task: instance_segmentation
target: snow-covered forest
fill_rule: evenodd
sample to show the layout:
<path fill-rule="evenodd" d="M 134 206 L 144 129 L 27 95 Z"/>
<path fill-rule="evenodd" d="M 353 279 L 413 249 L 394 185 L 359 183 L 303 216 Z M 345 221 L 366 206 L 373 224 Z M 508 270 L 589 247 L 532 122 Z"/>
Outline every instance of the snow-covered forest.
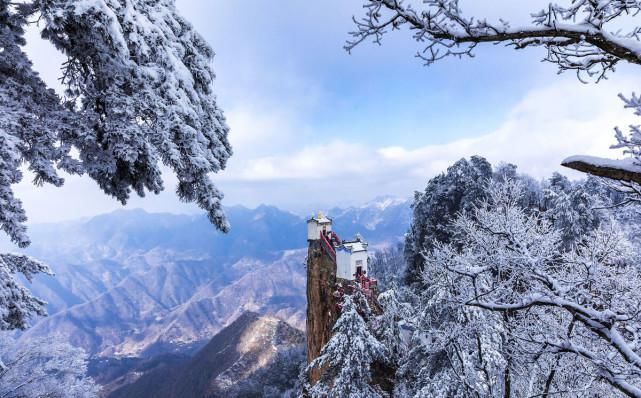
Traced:
<path fill-rule="evenodd" d="M 353 314 L 342 314 L 335 332 L 347 339 L 373 335 L 386 349 L 384 363 L 393 369 L 394 396 L 508 396 L 521 397 L 544 396 L 639 396 L 637 332 L 641 325 L 639 317 L 639 212 L 634 206 L 620 207 L 626 195 L 605 185 L 594 176 L 575 183 L 557 173 L 542 182 L 518 173 L 515 165 L 503 164 L 492 167 L 483 157 L 459 160 L 444 173 L 432 179 L 423 192 L 417 193 L 413 204 L 414 218 L 402 251 L 391 250 L 375 256 L 373 271 L 395 269 L 397 277 L 379 297 L 383 315 L 366 317 L 361 331 L 342 330 L 340 320 Z M 347 349 L 334 348 L 340 340 L 335 335 L 326 348 L 322 361 L 333 351 L 338 364 Z M 362 396 L 386 396 L 384 390 L 373 394 L 362 389 Z M 335 382 L 351 386 L 352 382 L 337 377 Z"/>
<path fill-rule="evenodd" d="M 305 140 L 299 152 L 286 145 L 273 145 L 279 153 L 238 161 L 245 170 L 221 178 L 236 192 L 236 202 L 226 206 L 215 175 L 224 172 L 233 153 L 230 136 L 235 126 L 227 120 L 216 96 L 212 46 L 171 0 L 0 0 L 0 229 L 15 250 L 0 253 L 0 398 L 62 397 L 179 396 L 430 397 L 641 397 L 641 126 L 612 120 L 612 148 L 622 155 L 616 159 L 568 152 L 552 174 L 534 176 L 518 165 L 468 151 L 454 163 L 437 158 L 443 172 L 401 168 L 427 153 L 396 146 L 395 131 L 385 133 L 385 147 L 363 149 L 340 138 L 314 148 L 336 125 L 290 128 Z M 340 51 L 348 60 L 366 47 L 388 46 L 389 36 L 410 38 L 424 74 L 452 59 L 463 64 L 497 43 L 514 58 L 533 53 L 560 73 L 575 73 L 577 84 L 601 85 L 621 67 L 641 66 L 641 0 L 560 0 L 532 10 L 523 2 L 527 23 L 469 14 L 462 0 L 362 0 Z M 160 195 L 170 182 L 177 198 L 207 218 L 204 226 L 196 216 L 155 218 L 133 213 L 33 230 L 62 232 L 55 247 L 33 249 L 60 264 L 49 263 L 30 254 L 29 209 L 21 199 L 27 178 L 36 190 L 81 178 L 94 182 L 101 194 L 125 206 L 135 198 Z M 366 277 L 360 264 L 351 285 L 321 286 L 320 300 L 333 305 L 321 315 L 327 338 L 314 356 L 304 350 L 302 324 L 313 317 L 311 286 L 332 272 L 307 277 L 317 240 L 335 268 L 328 280 L 337 281 L 337 249 L 368 251 L 358 226 L 373 236 Z M 317 219 L 332 224 L 321 212 L 311 218 L 268 206 L 246 209 L 242 201 L 256 192 L 248 185 L 330 208 L 341 226 L 358 237 L 350 242 L 324 229 L 302 243 L 303 223 Z M 394 173 L 420 175 L 410 206 L 388 198 L 359 207 L 334 192 L 334 185 L 345 184 L 344 192 L 374 190 L 383 196 Z M 249 125 L 258 132 L 239 137 L 242 144 L 272 149 L 271 137 L 257 138 L 277 120 L 297 117 L 275 114 L 266 121 L 233 107 L 240 129 Z M 56 69 L 56 88 L 37 71 L 27 49 L 44 41 L 65 60 Z M 361 103 L 350 104 L 347 80 L 342 91 L 313 90 L 310 108 L 323 108 L 321 98 L 358 115 Z M 309 180 L 335 202 L 289 191 L 299 178 Z M 619 95 L 620 106 L 638 118 L 641 114 L 641 96 L 632 89 Z M 300 84 L 283 61 L 273 91 Z M 258 79 L 248 78 L 239 102 L 255 100 Z M 227 220 L 231 213 L 241 222 L 240 233 Z M 357 66 L 364 76 L 375 61 L 367 54 L 368 67 Z M 45 324 L 49 308 L 55 308 L 56 318 Z M 372 130 L 380 115 L 367 115 Z M 237 70 L 257 68 L 253 60 Z M 123 232 L 107 220 L 130 227 Z M 257 100 L 256 113 L 269 107 Z M 76 239 L 80 246 L 67 245 L 65 239 Z M 386 108 L 397 99 L 379 100 Z M 117 319 L 122 330 L 108 329 Z M 364 169 L 374 180 L 357 175 Z M 294 141 L 285 131 L 281 140 Z"/>

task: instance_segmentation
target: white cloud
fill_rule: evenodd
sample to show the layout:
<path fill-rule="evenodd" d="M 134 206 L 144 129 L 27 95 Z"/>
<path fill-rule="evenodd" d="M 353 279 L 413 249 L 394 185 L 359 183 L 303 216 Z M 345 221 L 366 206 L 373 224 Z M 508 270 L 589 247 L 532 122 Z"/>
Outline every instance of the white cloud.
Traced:
<path fill-rule="evenodd" d="M 620 81 L 616 84 L 583 85 L 569 79 L 531 92 L 511 109 L 506 119 L 496 130 L 483 134 L 470 125 L 470 138 L 454 140 L 448 143 L 411 148 L 398 146 L 374 147 L 358 142 L 328 138 L 327 142 L 291 150 L 280 150 L 280 155 L 264 156 L 271 148 L 285 146 L 302 123 L 300 119 L 291 119 L 284 113 L 280 115 L 259 112 L 230 117 L 231 126 L 248 134 L 238 146 L 248 150 L 236 154 L 227 170 L 214 178 L 226 195 L 225 204 L 242 204 L 250 206 L 266 203 L 300 211 L 337 205 L 357 204 L 383 194 L 408 196 L 415 190 L 423 189 L 427 181 L 459 158 L 479 153 L 494 164 L 505 161 L 517 164 L 520 170 L 539 178 L 547 177 L 554 171 L 568 172 L 559 165 L 562 159 L 572 154 L 582 154 L 617 157 L 619 152 L 608 149 L 614 140 L 612 128 L 640 122 L 631 112 L 624 109 L 617 96 L 617 88 L 633 86 L 633 81 Z M 86 178 L 71 177 L 63 188 L 48 187 L 36 189 L 27 180 L 17 187 L 17 193 L 24 203 L 31 220 L 38 222 L 53 221 L 92 215 L 121 207 L 117 202 L 101 193 L 94 182 Z M 142 207 L 150 211 L 198 212 L 194 206 L 180 203 L 173 192 L 175 177 L 165 172 L 167 192 L 142 199 L 133 197 L 129 207 Z M 259 146 L 254 157 L 248 149 L 252 146 Z M 273 135 L 261 136 L 259 131 L 272 131 Z M 430 120 L 425 121 L 425 131 L 429 131 Z M 421 130 L 416 130 L 415 135 L 426 134 Z M 578 173 L 570 176 L 580 177 Z"/>
<path fill-rule="evenodd" d="M 349 174 L 364 174 L 371 170 L 376 168 L 376 159 L 368 148 L 361 145 L 338 140 L 334 140 L 326 144 L 305 147 L 289 155 L 261 157 L 253 159 L 249 159 L 246 163 L 246 167 L 236 172 L 232 170 L 224 175 L 224 179 L 257 180 L 290 179 L 312 179 L 333 178 Z"/>
<path fill-rule="evenodd" d="M 404 165 L 411 176 L 429 176 L 441 171 L 445 165 L 461 157 L 476 154 L 482 155 L 495 164 L 501 161 L 517 164 L 521 170 L 537 177 L 549 176 L 553 171 L 568 171 L 559 166 L 564 157 L 578 153 L 600 156 L 618 157 L 620 153 L 609 149 L 614 140 L 612 128 L 616 125 L 626 125 L 640 121 L 629 111 L 624 109 L 621 102 L 616 96 L 617 88 L 605 83 L 598 86 L 585 86 L 569 79 L 558 84 L 531 91 L 520 103 L 516 105 L 499 128 L 492 132 L 467 139 L 458 140 L 442 145 L 434 145 L 411 149 L 392 147 L 379 149 L 378 154 L 384 159 L 397 165 Z"/>
<path fill-rule="evenodd" d="M 346 179 L 353 185 L 361 185 L 371 196 L 386 193 L 381 185 L 373 186 L 369 183 L 374 179 L 398 186 L 407 194 L 414 189 L 420 189 L 429 178 L 440 172 L 457 159 L 477 154 L 484 156 L 494 164 L 503 161 L 517 164 L 522 171 L 539 178 L 547 177 L 554 171 L 560 171 L 575 177 L 580 175 L 574 174 L 560 166 L 562 159 L 572 154 L 587 154 L 601 156 L 617 157 L 621 153 L 608 149 L 614 140 L 612 128 L 616 125 L 624 126 L 639 121 L 630 111 L 624 109 L 621 101 L 617 98 L 618 88 L 632 85 L 632 81 L 620 81 L 616 84 L 584 85 L 568 78 L 555 84 L 532 91 L 510 111 L 507 119 L 494 131 L 485 134 L 473 130 L 475 126 L 470 126 L 470 134 L 473 138 L 460 139 L 440 145 L 431 145 L 415 148 L 395 146 L 377 148 L 344 140 L 335 140 L 319 145 L 305 147 L 295 152 L 280 156 L 260 157 L 247 161 L 244 168 L 231 170 L 225 175 L 224 180 L 262 181 L 277 180 L 297 180 L 304 185 L 306 180 L 332 179 L 335 185 L 343 184 Z M 419 136 L 422 131 L 415 131 Z"/>

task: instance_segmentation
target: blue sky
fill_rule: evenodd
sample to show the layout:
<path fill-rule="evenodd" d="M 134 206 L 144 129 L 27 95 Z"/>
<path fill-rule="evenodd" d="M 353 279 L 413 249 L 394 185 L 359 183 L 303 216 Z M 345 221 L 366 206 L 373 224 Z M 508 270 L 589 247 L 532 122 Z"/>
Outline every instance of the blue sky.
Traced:
<path fill-rule="evenodd" d="M 475 59 L 450 59 L 426 68 L 414 55 L 419 48 L 404 30 L 387 36 L 382 46 L 364 43 L 351 54 L 342 49 L 352 27 L 351 16 L 361 14 L 360 0 L 309 2 L 282 0 L 275 2 L 252 0 L 220 1 L 177 0 L 178 8 L 215 49 L 216 93 L 228 119 L 235 153 L 226 171 L 214 178 L 226 195 L 225 204 L 253 206 L 265 203 L 300 212 L 336 205 L 355 205 L 381 195 L 408 197 L 456 159 L 478 153 L 495 163 L 503 160 L 517 163 L 522 170 L 540 179 L 558 169 L 562 158 L 574 154 L 606 155 L 613 140 L 613 126 L 637 122 L 616 97 L 617 92 L 629 93 L 640 86 L 633 67 L 624 66 L 607 82 L 597 85 L 582 85 L 571 75 L 557 75 L 554 65 L 541 63 L 543 48 L 519 52 L 492 44 L 478 49 Z M 91 215 L 119 208 L 119 204 L 103 195 L 87 178 L 69 178 L 66 187 L 37 189 L 23 182 L 18 188 L 32 222 L 52 221 Z M 526 23 L 529 13 L 545 5 L 545 1 L 462 1 L 463 8 L 474 14 Z M 196 212 L 195 206 L 180 204 L 173 195 L 173 177 L 167 174 L 167 192 L 158 196 L 132 200 L 128 207 L 141 207 L 151 211 Z M 38 37 L 33 31 L 28 50 L 42 76 L 54 86 L 58 71 L 52 60 L 61 60 L 47 44 L 33 40 Z"/>

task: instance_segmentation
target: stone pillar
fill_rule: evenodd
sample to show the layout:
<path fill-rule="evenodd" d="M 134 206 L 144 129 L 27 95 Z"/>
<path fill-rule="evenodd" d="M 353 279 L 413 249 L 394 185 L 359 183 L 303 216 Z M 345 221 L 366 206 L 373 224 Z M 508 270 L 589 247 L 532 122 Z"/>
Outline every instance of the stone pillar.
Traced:
<path fill-rule="evenodd" d="M 322 249 L 320 240 L 312 240 L 309 244 L 307 263 L 307 317 L 306 324 L 307 346 L 307 359 L 309 363 L 319 356 L 321 349 L 331 337 L 331 331 L 337 318 L 335 300 L 333 294 L 336 282 L 336 262 Z M 310 374 L 310 381 L 312 385 L 318 381 L 323 369 L 315 369 Z"/>

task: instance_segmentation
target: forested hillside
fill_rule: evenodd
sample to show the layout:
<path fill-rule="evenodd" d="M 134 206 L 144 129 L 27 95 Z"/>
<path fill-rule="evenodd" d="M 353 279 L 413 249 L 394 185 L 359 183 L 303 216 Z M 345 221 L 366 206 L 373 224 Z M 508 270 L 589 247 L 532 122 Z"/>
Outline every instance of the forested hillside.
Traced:
<path fill-rule="evenodd" d="M 357 315 L 342 312 L 321 363 L 333 365 L 340 363 L 349 346 L 337 345 L 339 341 L 371 340 L 371 347 L 383 343 L 388 374 L 394 381 L 393 396 L 546 396 L 559 393 L 575 396 L 634 396 L 640 382 L 636 375 L 635 332 L 641 323 L 638 314 L 640 276 L 639 237 L 640 210 L 635 206 L 622 206 L 626 195 L 593 178 L 572 182 L 558 173 L 540 182 L 518 172 L 515 165 L 503 164 L 493 167 L 479 156 L 457 161 L 444 173 L 430 180 L 424 192 L 416 192 L 410 231 L 406 236 L 404 250 L 388 249 L 374 257 L 374 271 L 397 275 L 387 275 L 386 290 L 377 298 L 385 312 L 376 316 L 362 306 Z M 312 395 L 333 394 L 353 388 L 357 375 L 370 374 L 369 366 L 380 359 L 380 348 L 372 349 L 362 364 L 339 365 L 336 376 L 307 387 Z M 363 317 L 355 331 L 345 326 L 346 317 Z M 386 394 L 367 385 L 357 390 L 374 396 Z M 363 370 L 350 376 L 339 368 L 363 366 Z"/>

